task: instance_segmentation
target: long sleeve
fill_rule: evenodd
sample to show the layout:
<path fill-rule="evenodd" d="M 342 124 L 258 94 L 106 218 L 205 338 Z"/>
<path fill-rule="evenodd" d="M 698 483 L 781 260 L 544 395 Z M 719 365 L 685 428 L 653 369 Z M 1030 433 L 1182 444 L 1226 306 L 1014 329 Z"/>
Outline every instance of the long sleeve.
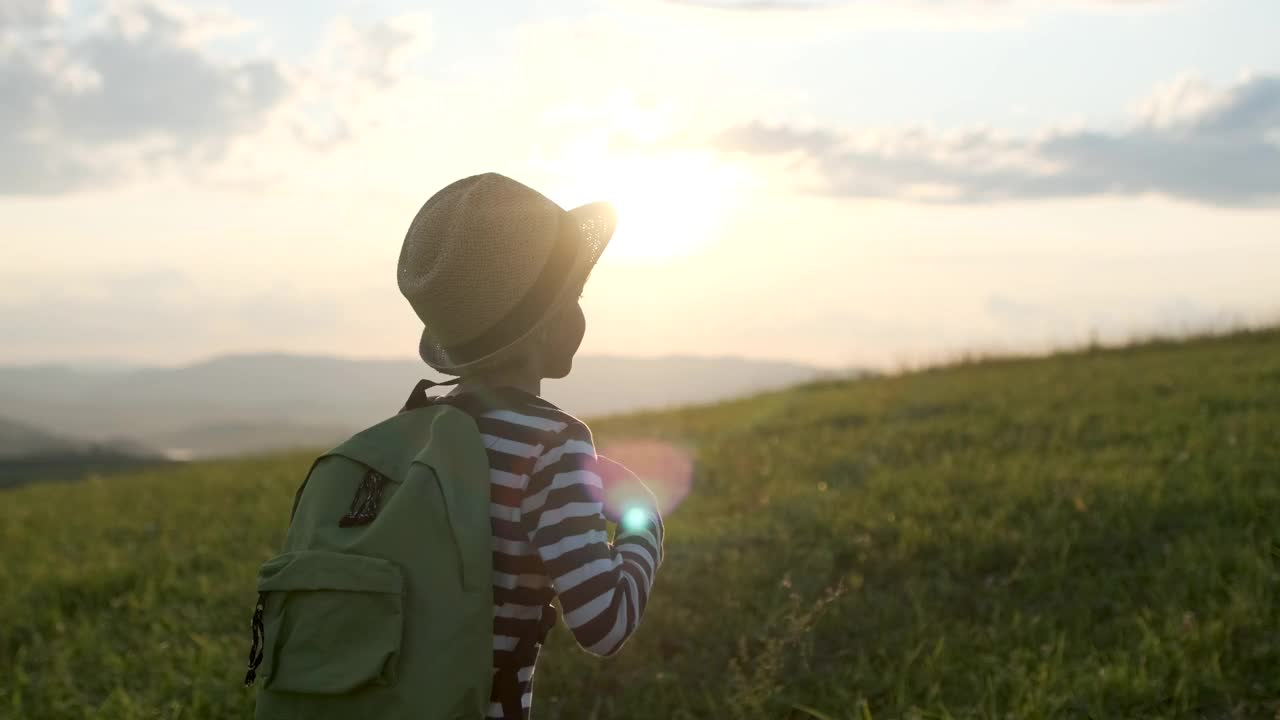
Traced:
<path fill-rule="evenodd" d="M 595 467 L 597 457 L 589 430 L 579 423 L 567 426 L 538 458 L 521 503 L 522 524 L 531 544 L 535 547 L 559 600 L 565 622 L 579 644 L 590 653 L 605 656 L 615 654 L 635 630 L 642 616 L 662 557 L 663 524 L 657 510 L 646 510 L 648 522 L 628 523 L 629 528 L 619 527 L 612 545 L 609 541 L 606 518 L 603 513 L 603 483 Z"/>

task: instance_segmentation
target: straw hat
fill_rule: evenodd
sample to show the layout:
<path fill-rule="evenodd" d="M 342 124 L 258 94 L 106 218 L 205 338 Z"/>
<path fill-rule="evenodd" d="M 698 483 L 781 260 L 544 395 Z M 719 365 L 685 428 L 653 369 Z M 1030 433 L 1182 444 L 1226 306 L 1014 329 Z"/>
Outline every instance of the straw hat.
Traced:
<path fill-rule="evenodd" d="M 492 172 L 455 181 L 428 199 L 411 223 L 402 245 L 397 274 L 399 288 L 424 324 L 419 350 L 424 362 L 442 373 L 458 375 L 499 359 L 530 336 L 567 303 L 576 300 L 590 272 L 612 236 L 617 216 L 609 203 L 594 203 L 567 211 L 538 192 L 514 180 Z"/>

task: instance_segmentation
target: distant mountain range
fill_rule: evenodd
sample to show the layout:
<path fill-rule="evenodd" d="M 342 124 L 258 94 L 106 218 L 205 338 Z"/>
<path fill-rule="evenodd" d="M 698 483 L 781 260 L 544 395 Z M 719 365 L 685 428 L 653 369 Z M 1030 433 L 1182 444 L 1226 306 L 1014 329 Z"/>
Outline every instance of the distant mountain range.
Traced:
<path fill-rule="evenodd" d="M 362 360 L 279 354 L 226 356 L 184 367 L 87 371 L 58 366 L 0 367 L 0 414 L 9 419 L 0 425 L 0 458 L 36 449 L 103 443 L 140 454 L 145 447 L 174 458 L 219 456 L 278 449 L 326 446 L 397 411 L 418 379 L 432 372 L 416 360 Z M 544 383 L 544 396 L 572 413 L 584 417 L 709 402 L 799 383 L 824 376 L 823 370 L 803 365 L 732 358 L 586 356 L 578 358 L 569 379 Z"/>

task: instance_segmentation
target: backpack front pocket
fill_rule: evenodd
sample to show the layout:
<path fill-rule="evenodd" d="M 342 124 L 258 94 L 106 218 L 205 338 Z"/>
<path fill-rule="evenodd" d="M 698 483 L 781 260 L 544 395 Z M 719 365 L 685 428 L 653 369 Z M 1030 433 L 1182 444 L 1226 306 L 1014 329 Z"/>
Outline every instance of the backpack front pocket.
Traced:
<path fill-rule="evenodd" d="M 300 551 L 281 554 L 261 566 L 256 589 L 264 595 L 264 688 L 285 692 L 317 694 L 346 694 L 369 685 L 386 686 L 395 684 L 402 640 L 404 579 L 398 565 L 380 558 L 323 551 Z"/>

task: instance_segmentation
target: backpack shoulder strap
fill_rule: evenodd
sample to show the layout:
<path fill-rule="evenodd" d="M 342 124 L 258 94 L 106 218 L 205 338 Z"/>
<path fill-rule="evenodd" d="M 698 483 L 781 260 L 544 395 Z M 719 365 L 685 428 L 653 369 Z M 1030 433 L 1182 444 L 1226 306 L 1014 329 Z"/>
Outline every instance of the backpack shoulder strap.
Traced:
<path fill-rule="evenodd" d="M 457 384 L 463 379 L 459 377 L 447 381 L 437 382 L 422 379 L 417 383 L 399 413 L 430 407 L 438 400 L 428 395 L 427 391 L 436 387 Z M 290 514 L 290 521 L 295 516 L 297 508 L 308 480 L 316 465 L 327 456 L 335 454 L 342 454 L 343 447 L 360 443 L 356 436 L 344 443 L 316 458 L 296 491 Z"/>
<path fill-rule="evenodd" d="M 428 406 L 433 403 L 433 398 L 427 395 L 427 391 L 433 388 L 450 385 L 456 385 L 460 383 L 462 379 L 460 376 L 451 380 L 437 382 L 421 379 L 414 387 L 400 412 L 404 412 Z"/>

